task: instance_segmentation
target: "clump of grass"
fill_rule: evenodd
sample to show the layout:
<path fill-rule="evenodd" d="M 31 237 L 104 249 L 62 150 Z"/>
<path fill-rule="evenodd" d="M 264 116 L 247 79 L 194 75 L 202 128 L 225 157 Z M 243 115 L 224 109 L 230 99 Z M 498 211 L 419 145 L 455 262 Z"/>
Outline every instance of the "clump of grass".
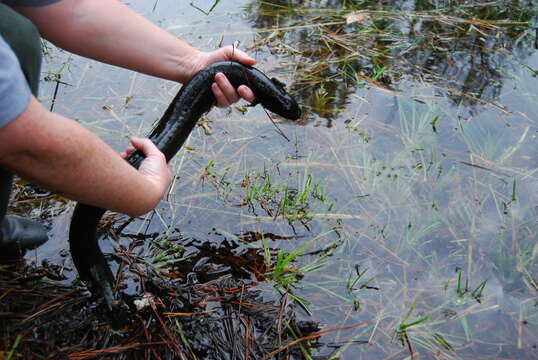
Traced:
<path fill-rule="evenodd" d="M 312 110 L 322 117 L 326 117 L 331 111 L 330 104 L 334 101 L 335 97 L 331 95 L 325 87 L 324 83 L 320 83 L 319 87 L 315 90 L 312 94 L 311 102 Z"/>
<path fill-rule="evenodd" d="M 401 321 L 396 327 L 393 332 L 393 341 L 398 340 L 403 346 L 407 346 L 412 357 L 414 353 L 411 343 L 409 335 L 409 331 L 414 328 L 424 323 L 429 318 L 425 316 L 413 321 L 408 321 L 413 312 L 416 305 L 417 299 L 411 305 L 408 310 L 406 314 Z"/>
<path fill-rule="evenodd" d="M 333 203 L 329 203 L 321 180 L 315 181 L 312 174 L 306 174 L 299 189 L 292 188 L 286 184 L 276 183 L 264 166 L 263 173 L 256 175 L 249 174 L 243 179 L 242 186 L 244 189 L 244 204 L 248 204 L 253 210 L 258 206 L 265 210 L 269 216 L 277 217 L 282 216 L 286 218 L 290 224 L 295 221 L 299 221 L 305 225 L 311 218 L 309 214 L 311 208 L 314 202 L 327 206 L 327 210 L 331 211 L 333 207 Z"/>
<path fill-rule="evenodd" d="M 268 266 L 269 272 L 270 279 L 276 282 L 278 287 L 286 288 L 290 285 L 295 283 L 303 277 L 303 275 L 301 271 L 291 265 L 304 251 L 310 244 L 310 242 L 305 242 L 298 248 L 286 254 L 284 249 L 278 250 L 274 263 L 271 258 L 264 257 Z M 267 245 L 265 239 L 262 239 L 263 248 L 266 249 Z M 264 254 L 267 253 L 264 249 Z"/>
<path fill-rule="evenodd" d="M 182 259 L 182 255 L 184 254 L 185 250 L 181 243 L 177 240 L 181 240 L 181 237 L 171 237 L 165 234 L 164 233 L 162 237 L 151 242 L 149 246 L 149 252 L 152 257 L 150 263 L 164 267 L 168 267 L 173 266 L 174 263 Z"/>
<path fill-rule="evenodd" d="M 254 175 L 255 179 L 251 180 L 250 174 L 246 175 L 241 186 L 244 188 L 244 200 L 249 206 L 253 207 L 256 200 L 263 206 L 273 200 L 276 195 L 280 192 L 280 187 L 273 182 L 273 180 L 266 167 L 264 167 L 262 175 Z M 271 210 L 267 208 L 268 215 L 273 215 Z"/>
<path fill-rule="evenodd" d="M 215 188 L 217 192 L 217 197 L 225 202 L 232 191 L 231 182 L 227 180 L 229 168 L 227 167 L 221 170 L 216 170 L 216 163 L 213 159 L 208 161 L 206 165 L 200 178 L 201 178 L 202 184 L 204 184 L 206 180 L 212 184 Z"/>
<path fill-rule="evenodd" d="M 304 277 L 305 274 L 320 269 L 326 265 L 325 259 L 330 256 L 334 247 L 314 252 L 320 255 L 312 262 L 301 266 L 298 262 L 299 258 L 306 255 L 305 250 L 319 239 L 335 231 L 332 229 L 319 235 L 303 243 L 294 250 L 287 252 L 283 249 L 279 249 L 274 257 L 270 249 L 264 236 L 261 240 L 262 250 L 266 267 L 266 275 L 273 283 L 274 288 L 281 294 L 288 296 L 302 308 L 307 313 L 311 315 L 308 301 L 294 293 L 294 289 Z"/>
<path fill-rule="evenodd" d="M 457 275 L 456 282 L 456 289 L 455 291 L 458 297 L 462 297 L 468 294 L 473 298 L 479 303 L 483 302 L 482 301 L 482 297 L 484 289 L 487 283 L 487 280 L 482 281 L 475 289 L 471 291 L 468 283 L 468 279 L 465 280 L 465 285 L 463 285 L 462 278 L 462 270 L 458 268 L 456 271 Z"/>
<path fill-rule="evenodd" d="M 361 304 L 358 298 L 355 293 L 363 289 L 372 289 L 379 290 L 379 288 L 369 284 L 375 279 L 375 276 L 365 279 L 364 275 L 368 272 L 367 268 L 361 271 L 361 267 L 359 264 L 355 264 L 354 269 L 354 273 L 351 271 L 349 274 L 346 285 L 346 289 L 348 293 L 354 296 L 353 305 L 355 310 L 360 310 Z"/>
<path fill-rule="evenodd" d="M 265 238 L 262 238 L 262 247 L 264 255 L 264 259 L 267 270 L 267 274 L 274 283 L 274 288 L 283 295 L 287 295 L 303 309 L 306 313 L 311 314 L 308 301 L 298 296 L 293 293 L 292 286 L 298 282 L 304 275 L 303 271 L 291 265 L 296 261 L 298 257 L 302 255 L 305 249 L 309 246 L 311 242 L 305 242 L 298 248 L 286 254 L 283 248 L 277 252 L 276 259 L 272 257 Z"/>

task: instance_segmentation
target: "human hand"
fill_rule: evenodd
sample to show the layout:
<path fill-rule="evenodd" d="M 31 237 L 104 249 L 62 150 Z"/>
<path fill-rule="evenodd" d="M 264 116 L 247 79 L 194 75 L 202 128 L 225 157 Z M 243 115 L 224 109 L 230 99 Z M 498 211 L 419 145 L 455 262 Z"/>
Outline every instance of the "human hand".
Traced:
<path fill-rule="evenodd" d="M 145 157 L 138 170 L 140 174 L 153 184 L 160 199 L 164 196 L 166 190 L 170 184 L 172 179 L 172 173 L 163 153 L 159 150 L 151 140 L 147 138 L 142 138 L 132 137 L 131 140 L 132 145 L 125 151 L 119 154 L 122 158 L 126 158 L 131 153 L 136 150 L 140 150 L 144 153 Z"/>
<path fill-rule="evenodd" d="M 239 86 L 237 90 L 231 84 L 224 74 L 218 72 L 215 77 L 215 81 L 212 85 L 212 90 L 217 102 L 217 106 L 222 107 L 226 107 L 236 102 L 241 98 L 245 99 L 246 101 L 253 102 L 255 101 L 255 96 L 251 89 L 244 85 Z M 211 52 L 201 52 L 200 55 L 201 59 L 197 62 L 202 65 L 196 71 L 200 70 L 205 67 L 213 63 L 221 61 L 236 61 L 246 65 L 251 66 L 255 64 L 256 60 L 247 55 L 246 53 L 230 45 Z"/>

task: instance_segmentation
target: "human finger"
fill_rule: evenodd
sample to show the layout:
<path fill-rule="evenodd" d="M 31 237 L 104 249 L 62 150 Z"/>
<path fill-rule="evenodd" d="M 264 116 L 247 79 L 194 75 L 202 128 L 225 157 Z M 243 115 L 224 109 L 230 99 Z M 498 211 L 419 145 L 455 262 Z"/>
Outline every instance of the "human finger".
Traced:
<path fill-rule="evenodd" d="M 220 107 L 227 107 L 230 103 L 220 88 L 217 83 L 213 83 L 211 88 L 216 100 L 217 106 Z"/>
<path fill-rule="evenodd" d="M 134 151 L 136 150 L 133 146 L 129 146 L 126 150 L 120 153 L 120 156 L 125 159 L 128 156 Z"/>
<path fill-rule="evenodd" d="M 224 74 L 218 72 L 215 76 L 215 82 L 220 91 L 223 95 L 225 99 L 226 106 L 236 102 L 239 100 L 239 95 L 234 87 L 229 81 Z"/>
<path fill-rule="evenodd" d="M 237 92 L 238 95 L 245 100 L 252 103 L 255 101 L 255 95 L 251 89 L 247 86 L 246 85 L 242 85 L 238 87 Z"/>
<path fill-rule="evenodd" d="M 146 138 L 131 137 L 131 142 L 134 149 L 136 149 L 142 151 L 146 157 L 156 156 L 157 157 L 163 157 L 164 159 L 164 154 L 160 151 L 150 139 Z"/>
<path fill-rule="evenodd" d="M 167 163 L 164 155 L 155 145 L 152 141 L 146 138 L 143 139 L 139 138 L 132 138 L 131 141 L 135 148 L 143 152 L 146 157 L 142 162 L 138 170 L 143 176 L 156 185 L 163 195 L 172 179 L 172 174 L 170 168 Z"/>
<path fill-rule="evenodd" d="M 224 47 L 223 46 L 222 50 L 228 60 L 232 60 L 237 61 L 245 65 L 251 66 L 255 64 L 256 64 L 256 60 L 243 51 L 231 45 L 228 46 Z"/>

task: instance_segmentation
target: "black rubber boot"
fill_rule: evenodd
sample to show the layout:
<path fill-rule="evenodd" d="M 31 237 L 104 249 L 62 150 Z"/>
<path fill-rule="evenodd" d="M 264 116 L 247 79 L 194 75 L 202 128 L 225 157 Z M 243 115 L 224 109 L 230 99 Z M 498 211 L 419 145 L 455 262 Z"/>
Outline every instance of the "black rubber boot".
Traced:
<path fill-rule="evenodd" d="M 33 220 L 24 218 L 17 216 L 12 215 L 8 216 L 5 216 L 0 226 L 0 261 L 13 260 L 19 259 L 23 257 L 27 250 L 34 249 L 44 243 L 48 240 L 47 231 L 43 225 Z"/>

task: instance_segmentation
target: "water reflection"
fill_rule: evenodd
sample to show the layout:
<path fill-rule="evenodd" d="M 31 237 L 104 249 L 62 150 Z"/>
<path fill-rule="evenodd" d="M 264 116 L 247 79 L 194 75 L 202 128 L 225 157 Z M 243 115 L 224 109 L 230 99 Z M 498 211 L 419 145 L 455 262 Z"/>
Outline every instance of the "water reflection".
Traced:
<path fill-rule="evenodd" d="M 251 22 L 255 28 L 275 30 L 266 34 L 263 43 L 278 50 L 286 43 L 288 53 L 293 48 L 294 62 L 304 65 L 295 69 L 298 95 L 316 114 L 331 121 L 349 102 L 348 96 L 357 88 L 367 84 L 381 88 L 407 90 L 402 80 L 410 80 L 414 83 L 428 82 L 438 88 L 438 92 L 449 97 L 453 102 L 470 108 L 493 101 L 499 96 L 505 82 L 516 70 L 513 64 L 521 61 L 536 51 L 536 38 L 537 4 L 533 1 L 506 1 L 474 4 L 466 1 L 383 1 L 352 1 L 336 0 L 316 1 L 279 0 L 270 2 L 256 1 L 248 6 Z"/>

